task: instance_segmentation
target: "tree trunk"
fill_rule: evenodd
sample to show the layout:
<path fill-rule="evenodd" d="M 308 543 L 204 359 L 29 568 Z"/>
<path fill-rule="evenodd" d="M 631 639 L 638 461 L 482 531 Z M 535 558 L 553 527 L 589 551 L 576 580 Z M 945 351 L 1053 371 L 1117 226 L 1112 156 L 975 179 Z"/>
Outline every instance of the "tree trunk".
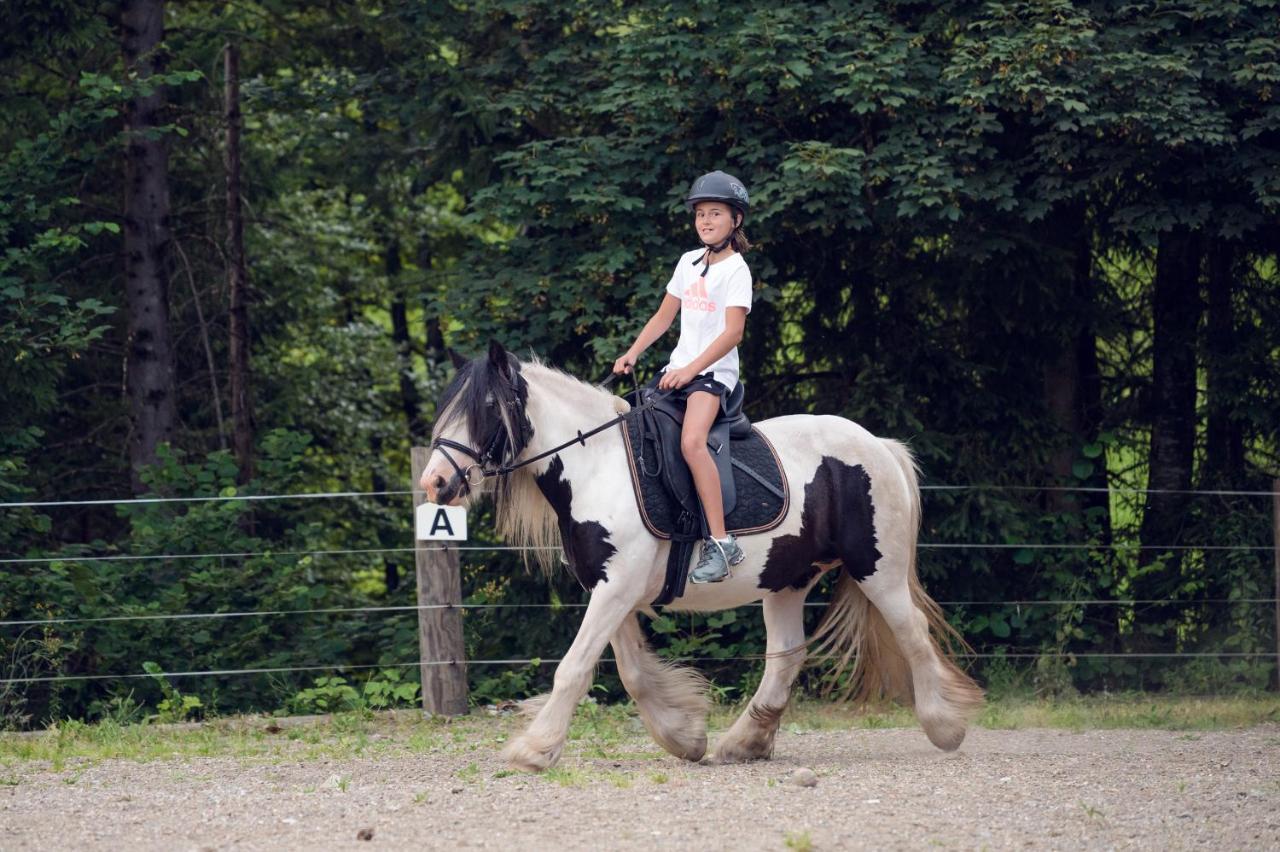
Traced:
<path fill-rule="evenodd" d="M 400 242 L 396 239 L 389 239 L 387 243 L 385 265 L 389 288 L 394 295 L 391 306 L 392 334 L 397 353 L 397 361 L 401 406 L 411 440 L 410 446 L 418 446 L 423 444 L 427 435 L 421 416 L 421 400 L 414 377 L 412 340 L 410 335 L 406 300 L 400 291 L 399 278 L 402 268 L 400 256 Z"/>
<path fill-rule="evenodd" d="M 1094 456 L 1084 452 L 1088 445 L 1098 446 L 1102 425 L 1102 388 L 1097 352 L 1095 288 L 1092 273 L 1093 232 L 1085 201 L 1079 201 L 1057 208 L 1044 228 L 1054 250 L 1044 252 L 1043 281 L 1058 281 L 1055 298 L 1048 303 L 1041 332 L 1053 345 L 1043 368 L 1044 403 L 1056 430 L 1048 460 L 1048 481 L 1071 490 L 1079 487 L 1104 489 L 1099 491 L 1062 490 L 1045 492 L 1042 503 L 1048 512 L 1059 515 L 1061 535 L 1071 542 L 1092 541 L 1110 545 L 1111 529 L 1106 450 Z M 1098 557 L 1086 551 L 1075 552 L 1075 573 L 1093 584 L 1083 594 L 1089 597 L 1106 598 L 1114 584 L 1100 582 Z M 1089 614 L 1089 620 L 1102 634 L 1103 647 L 1112 648 L 1120 633 L 1121 612 L 1115 607 L 1099 607 Z M 1077 462 L 1091 467 L 1086 476 L 1077 475 Z M 1103 556 L 1114 571 L 1115 563 L 1107 552 Z"/>
<path fill-rule="evenodd" d="M 1146 549 L 1156 546 L 1179 546 L 1190 500 L 1184 492 L 1191 487 L 1196 423 L 1196 333 L 1201 311 L 1198 285 L 1202 251 L 1200 236 L 1181 226 L 1161 234 L 1157 251 L 1153 306 L 1153 378 L 1150 405 L 1151 428 L 1148 487 L 1140 534 L 1143 549 L 1139 555 L 1140 572 L 1133 585 L 1134 597 L 1141 599 L 1177 599 L 1181 584 L 1182 552 Z M 1160 644 L 1157 637 L 1170 637 L 1182 611 L 1172 602 L 1138 607 L 1138 618 L 1153 647 Z"/>
<path fill-rule="evenodd" d="M 446 358 L 447 354 L 439 317 L 434 314 L 428 309 L 425 313 L 426 350 L 428 358 L 437 362 L 441 362 Z M 424 234 L 419 243 L 416 259 L 418 267 L 429 282 L 432 266 L 432 256 L 430 238 Z"/>
<path fill-rule="evenodd" d="M 854 368 L 859 370 L 869 364 L 875 364 L 880 358 L 879 338 L 880 302 L 872 269 L 873 259 L 869 253 L 876 250 L 864 241 L 864 245 L 851 247 L 852 258 L 851 267 L 843 278 L 851 284 L 850 298 L 853 304 L 852 328 L 853 338 L 850 348 L 857 354 L 858 362 Z"/>
<path fill-rule="evenodd" d="M 371 477 L 371 490 L 376 495 L 374 498 L 381 511 L 389 512 L 389 502 L 385 493 L 387 489 L 387 481 L 382 472 L 383 461 L 382 457 L 383 443 L 382 438 L 375 434 L 370 439 L 370 450 L 373 462 L 370 467 Z M 388 594 L 394 593 L 400 587 L 400 575 L 394 559 L 384 554 L 382 558 L 384 569 L 384 583 Z M 385 529 L 379 528 L 378 535 L 378 543 L 381 548 L 392 548 L 396 545 L 389 541 Z"/>
<path fill-rule="evenodd" d="M 254 478 L 254 422 L 250 383 L 251 374 L 247 271 L 244 248 L 244 231 L 242 211 L 240 136 L 241 124 L 239 81 L 239 47 L 229 43 L 225 49 L 225 116 L 227 131 L 225 152 L 228 279 L 230 306 L 229 326 L 230 346 L 229 356 L 231 404 L 234 437 L 233 444 L 238 467 L 238 480 L 242 485 Z"/>
<path fill-rule="evenodd" d="M 1234 355 L 1236 336 L 1233 303 L 1236 245 L 1219 237 L 1210 244 L 1206 265 L 1207 311 L 1204 346 L 1204 367 L 1206 379 L 1206 445 L 1203 466 L 1199 477 L 1200 487 L 1208 489 L 1236 490 L 1245 485 L 1245 442 L 1242 423 L 1236 416 L 1235 401 L 1242 398 L 1248 380 L 1241 381 L 1242 372 L 1247 376 L 1247 370 Z M 1204 554 L 1207 598 L 1228 598 L 1238 584 L 1238 553 L 1227 551 L 1209 551 Z M 1229 608 L 1203 603 L 1197 610 L 1196 621 L 1204 631 L 1224 630 L 1230 632 L 1244 605 Z M 1199 498 L 1216 511 L 1246 517 L 1253 507 L 1250 498 L 1223 496 Z"/>
<path fill-rule="evenodd" d="M 1233 385 L 1232 355 L 1235 343 L 1235 324 L 1232 301 L 1234 282 L 1235 249 L 1232 243 L 1217 238 L 1211 245 L 1207 265 L 1207 320 L 1205 354 L 1207 418 L 1205 464 L 1201 482 L 1210 488 L 1231 489 L 1240 486 L 1244 463 L 1244 438 L 1242 426 L 1232 410 L 1232 400 L 1236 398 Z"/>
<path fill-rule="evenodd" d="M 1045 270 L 1045 275 L 1065 278 L 1061 287 L 1066 297 L 1061 304 L 1052 306 L 1053 316 L 1045 333 L 1051 333 L 1054 326 L 1060 327 L 1058 342 L 1043 371 L 1045 405 L 1062 438 L 1049 455 L 1050 480 L 1068 486 L 1107 487 L 1105 454 L 1088 459 L 1082 452 L 1085 445 L 1096 443 L 1102 427 L 1101 379 L 1098 362 L 1095 326 L 1095 291 L 1092 275 L 1092 233 L 1084 203 L 1075 203 L 1063 209 L 1051 219 L 1049 230 L 1062 249 L 1047 255 L 1053 267 Z M 1078 511 L 1083 508 L 1108 507 L 1107 495 L 1084 492 L 1048 492 L 1045 503 L 1051 511 Z M 1075 463 L 1082 460 L 1090 461 L 1093 471 L 1086 477 L 1076 477 Z M 1109 537 L 1109 511 L 1103 523 L 1104 535 Z M 1060 270 L 1069 263 L 1064 276 Z M 1064 319 L 1068 327 L 1060 328 Z"/>
<path fill-rule="evenodd" d="M 151 94 L 132 97 L 125 109 L 126 153 L 124 199 L 124 245 L 128 317 L 127 374 L 126 384 L 132 424 L 130 443 L 131 481 L 134 493 L 144 493 L 141 471 L 155 462 L 158 445 L 171 441 L 176 424 L 175 367 L 168 320 L 169 230 L 170 205 L 168 184 L 166 143 L 163 138 L 151 138 L 154 128 L 164 123 L 165 93 L 159 86 Z M 126 69 L 142 81 L 164 70 L 163 37 L 164 0 L 124 0 L 121 13 L 122 49 Z"/>

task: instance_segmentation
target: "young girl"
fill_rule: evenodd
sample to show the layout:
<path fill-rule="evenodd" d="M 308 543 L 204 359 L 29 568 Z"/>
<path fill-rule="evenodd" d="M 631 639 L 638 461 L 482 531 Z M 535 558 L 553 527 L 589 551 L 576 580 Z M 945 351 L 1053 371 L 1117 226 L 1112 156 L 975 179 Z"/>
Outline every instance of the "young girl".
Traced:
<path fill-rule="evenodd" d="M 694 213 L 694 228 L 704 246 L 680 257 L 661 305 L 626 353 L 615 362 L 614 373 L 629 373 L 642 353 L 669 329 L 679 313 L 680 339 L 658 381 L 659 389 L 674 391 L 669 399 L 685 401 L 681 451 L 690 469 L 711 537 L 703 541 L 700 559 L 689 579 L 694 583 L 722 582 L 729 574 L 729 566 L 739 564 L 745 556 L 733 536 L 726 533 L 719 474 L 707 446 L 708 432 L 738 380 L 739 362 L 737 349 L 751 305 L 751 274 L 742 256 L 750 247 L 742 228 L 749 201 L 747 190 L 741 182 L 719 170 L 695 180 L 686 200 L 686 207 Z"/>

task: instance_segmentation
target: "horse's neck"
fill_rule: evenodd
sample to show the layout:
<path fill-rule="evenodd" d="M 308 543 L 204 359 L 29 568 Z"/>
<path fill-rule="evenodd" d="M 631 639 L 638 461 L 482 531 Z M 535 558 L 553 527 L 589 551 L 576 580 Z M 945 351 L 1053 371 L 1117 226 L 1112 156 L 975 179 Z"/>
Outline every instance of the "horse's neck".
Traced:
<path fill-rule="evenodd" d="M 534 431 L 526 451 L 527 456 L 535 456 L 574 439 L 579 432 L 586 432 L 618 415 L 611 395 L 543 365 L 526 363 L 521 369 L 529 387 L 525 410 Z M 557 564 L 556 554 L 562 546 L 557 516 L 538 479 L 561 453 L 541 460 L 515 472 L 506 484 L 505 499 L 500 501 L 497 518 L 499 534 L 510 543 L 528 547 L 545 570 L 552 571 Z M 568 478 L 599 463 L 611 443 L 607 431 L 581 446 L 573 442 L 561 461 L 561 475 Z"/>
<path fill-rule="evenodd" d="M 575 438 L 578 432 L 585 432 L 610 420 L 618 415 L 612 395 L 597 388 L 583 383 L 566 374 L 538 364 L 525 364 L 524 370 L 529 389 L 526 413 L 535 431 L 527 451 L 534 456 Z"/>

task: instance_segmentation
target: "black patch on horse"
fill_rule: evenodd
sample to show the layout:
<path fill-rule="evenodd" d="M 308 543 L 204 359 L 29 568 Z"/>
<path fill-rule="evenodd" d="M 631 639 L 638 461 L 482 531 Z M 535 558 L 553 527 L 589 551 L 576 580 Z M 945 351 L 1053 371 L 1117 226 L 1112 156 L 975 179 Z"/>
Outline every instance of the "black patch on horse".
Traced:
<path fill-rule="evenodd" d="M 607 541 L 610 531 L 595 521 L 578 522 L 571 517 L 572 486 L 563 476 L 564 465 L 558 454 L 552 458 L 548 469 L 536 477 L 536 483 L 556 513 L 566 556 L 580 584 L 590 592 L 598 582 L 607 582 L 605 563 L 616 553 L 616 549 Z"/>
<path fill-rule="evenodd" d="M 776 592 L 785 588 L 804 589 L 821 570 L 814 564 L 841 560 L 850 577 L 859 582 L 875 574 L 876 563 L 882 554 L 877 550 L 874 529 L 874 508 L 870 495 L 870 479 L 862 465 L 850 466 L 835 458 L 824 455 L 811 482 L 806 487 L 799 534 L 780 536 L 772 542 L 758 586 Z"/>

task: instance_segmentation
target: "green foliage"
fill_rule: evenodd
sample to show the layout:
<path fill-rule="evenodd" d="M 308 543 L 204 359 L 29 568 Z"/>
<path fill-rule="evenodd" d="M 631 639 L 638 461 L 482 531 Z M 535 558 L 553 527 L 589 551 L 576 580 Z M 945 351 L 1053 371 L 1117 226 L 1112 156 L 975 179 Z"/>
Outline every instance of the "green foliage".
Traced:
<path fill-rule="evenodd" d="M 417 681 L 404 681 L 404 669 L 384 669 L 368 679 L 358 689 L 341 676 L 324 676 L 316 678 L 313 686 L 300 690 L 288 700 L 288 709 L 295 713 L 336 713 L 373 710 L 382 710 L 417 705 L 420 685 Z"/>
<path fill-rule="evenodd" d="M 289 702 L 289 709 L 296 713 L 334 713 L 355 710 L 361 706 L 360 693 L 343 678 L 335 676 L 316 678 L 314 686 L 299 691 Z"/>
<path fill-rule="evenodd" d="M 540 671 L 541 661 L 535 658 L 523 668 L 502 668 L 492 672 L 486 671 L 472 678 L 469 687 L 469 699 L 476 705 L 491 704 L 513 699 L 530 697 L 538 692 L 538 683 L 545 682 L 546 678 Z"/>
<path fill-rule="evenodd" d="M 1205 241 L 1204 303 L 1227 308 L 1225 350 L 1210 343 L 1208 313 L 1191 341 L 1198 365 L 1196 488 L 1261 489 L 1280 466 L 1279 307 L 1274 225 L 1280 202 L 1280 52 L 1274 0 L 1232 2 L 738 3 L 575 4 L 486 0 L 465 4 L 168 4 L 164 72 L 143 82 L 124 74 L 114 18 L 84 4 L 19 0 L 0 35 L 0 237 L 0 501 L 105 499 L 128 491 L 130 423 L 120 370 L 126 348 L 119 154 L 124 102 L 163 85 L 169 105 L 154 123 L 168 150 L 172 240 L 169 296 L 181 426 L 143 482 L 158 497 L 261 497 L 294 492 L 404 490 L 409 446 L 422 445 L 448 372 L 445 347 L 474 352 L 492 337 L 582 375 L 599 375 L 653 313 L 675 257 L 693 244 L 681 199 L 692 177 L 715 167 L 737 172 L 750 185 L 755 302 L 741 350 L 752 419 L 799 412 L 839 414 L 912 444 L 930 483 L 985 486 L 925 492 L 925 543 L 972 546 L 921 550 L 921 577 L 979 653 L 991 683 L 1061 695 L 1080 688 L 1256 689 L 1271 663 L 1086 657 L 1144 649 L 1262 654 L 1274 647 L 1266 550 L 1212 551 L 1139 559 L 1144 501 L 1133 495 L 1011 490 L 1026 485 L 1145 488 L 1155 414 L 1153 287 L 1161 236 L 1177 226 Z M 0 549 L 11 562 L 0 576 L 0 619 L 42 623 L 0 627 L 0 655 L 8 678 L 135 672 L 140 659 L 174 670 L 405 664 L 416 656 L 414 611 L 338 612 L 343 608 L 413 604 L 408 499 L 391 494 L 358 500 L 244 500 L 0 509 Z M 407 702 L 416 684 L 389 676 L 310 683 L 290 673 L 204 679 L 198 708 L 182 708 L 154 681 L 127 695 L 108 680 L 0 685 L 0 724 L 19 728 L 66 716 L 112 717 L 140 704 L 174 714 L 346 703 Z M 463 565 L 466 600 L 465 635 L 469 659 L 557 657 L 572 639 L 585 597 L 568 576 L 532 577 L 511 554 L 470 551 Z M 221 50 L 241 35 L 256 477 L 239 482 L 229 420 Z M 756 686 L 764 640 L 757 611 L 646 620 L 662 655 L 694 658 L 736 699 Z M 1181 543 L 1265 547 L 1270 543 L 1266 499 L 1196 497 L 1186 510 Z M 473 699 L 487 703 L 548 689 L 552 666 L 470 666 Z M 1146 579 L 1169 574 L 1167 609 L 1127 603 Z M 1225 300 L 1208 293 L 1214 259 L 1228 256 Z M 611 697 L 622 689 L 608 665 L 599 677 Z M 669 341 L 660 341 L 641 368 L 657 368 Z"/>
<path fill-rule="evenodd" d="M 148 673 L 160 689 L 164 697 L 157 704 L 157 713 L 152 719 L 162 723 L 173 723 L 186 721 L 199 714 L 204 709 L 201 700 L 195 695 L 182 693 L 164 677 L 162 668 L 153 661 L 145 661 L 142 665 L 144 671 Z"/>
<path fill-rule="evenodd" d="M 412 706 L 416 704 L 421 687 L 419 683 L 413 681 L 403 682 L 403 669 L 388 669 L 382 671 L 378 676 L 366 682 L 363 689 L 364 698 L 369 707 L 376 709 L 384 709 L 399 706 Z"/>

